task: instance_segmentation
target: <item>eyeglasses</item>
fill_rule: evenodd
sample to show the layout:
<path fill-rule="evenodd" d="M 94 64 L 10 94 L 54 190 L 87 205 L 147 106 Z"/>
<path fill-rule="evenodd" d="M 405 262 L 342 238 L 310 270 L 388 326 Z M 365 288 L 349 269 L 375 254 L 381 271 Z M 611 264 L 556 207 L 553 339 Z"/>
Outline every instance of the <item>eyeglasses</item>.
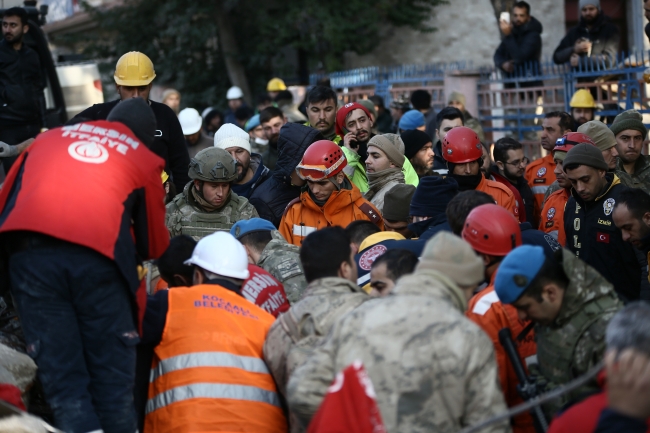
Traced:
<path fill-rule="evenodd" d="M 522 160 L 518 160 L 511 162 L 505 162 L 505 164 L 511 165 L 516 167 L 519 166 L 523 165 L 526 163 L 526 159 L 520 159 Z"/>

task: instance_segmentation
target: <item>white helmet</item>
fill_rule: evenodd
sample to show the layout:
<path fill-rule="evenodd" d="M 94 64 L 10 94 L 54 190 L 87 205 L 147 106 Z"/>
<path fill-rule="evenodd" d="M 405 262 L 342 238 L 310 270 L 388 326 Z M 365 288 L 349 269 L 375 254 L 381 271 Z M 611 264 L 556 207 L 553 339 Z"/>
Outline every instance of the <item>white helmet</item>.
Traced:
<path fill-rule="evenodd" d="M 218 231 L 200 240 L 194 249 L 191 258 L 184 262 L 185 265 L 195 265 L 207 271 L 215 274 L 232 278 L 244 280 L 249 277 L 248 262 L 248 257 L 244 246 L 233 236 L 229 233 L 224 231 Z"/>
<path fill-rule="evenodd" d="M 194 134 L 200 130 L 202 125 L 202 118 L 198 112 L 198 111 L 192 108 L 186 108 L 179 112 L 178 118 L 184 135 L 190 135 Z"/>
<path fill-rule="evenodd" d="M 228 100 L 237 99 L 243 98 L 243 94 L 242 90 L 238 87 L 236 86 L 232 86 L 227 92 L 227 98 Z"/>

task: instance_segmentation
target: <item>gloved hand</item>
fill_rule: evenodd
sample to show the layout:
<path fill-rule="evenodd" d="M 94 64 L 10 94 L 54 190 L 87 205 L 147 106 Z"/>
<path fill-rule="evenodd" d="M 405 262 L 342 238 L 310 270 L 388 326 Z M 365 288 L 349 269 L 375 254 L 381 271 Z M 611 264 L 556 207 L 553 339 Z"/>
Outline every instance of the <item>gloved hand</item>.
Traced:
<path fill-rule="evenodd" d="M 17 156 L 19 152 L 18 151 L 17 146 L 13 146 L 8 144 L 1 141 L 0 142 L 0 158 L 3 158 Z"/>

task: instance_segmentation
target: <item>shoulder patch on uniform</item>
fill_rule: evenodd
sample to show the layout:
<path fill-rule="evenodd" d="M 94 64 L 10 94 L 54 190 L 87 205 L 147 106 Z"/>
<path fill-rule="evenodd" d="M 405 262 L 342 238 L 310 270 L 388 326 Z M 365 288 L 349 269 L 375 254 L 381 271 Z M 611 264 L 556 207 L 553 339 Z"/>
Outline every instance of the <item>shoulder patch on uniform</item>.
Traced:
<path fill-rule="evenodd" d="M 285 208 L 285 209 L 283 212 L 282 218 L 283 217 L 284 217 L 290 208 L 295 204 L 299 202 L 300 202 L 300 197 L 297 197 L 289 202 Z"/>
<path fill-rule="evenodd" d="M 547 172 L 547 171 L 546 167 L 543 167 L 539 169 L 536 174 L 538 178 L 539 177 L 543 177 Z"/>
<path fill-rule="evenodd" d="M 607 217 L 611 214 L 614 208 L 615 204 L 615 200 L 613 198 L 609 198 L 603 203 L 604 213 Z"/>
<path fill-rule="evenodd" d="M 364 199 L 364 203 L 359 206 L 359 208 L 370 220 L 372 222 L 376 224 L 379 224 L 382 220 L 381 216 L 377 210 L 370 204 L 366 201 Z"/>

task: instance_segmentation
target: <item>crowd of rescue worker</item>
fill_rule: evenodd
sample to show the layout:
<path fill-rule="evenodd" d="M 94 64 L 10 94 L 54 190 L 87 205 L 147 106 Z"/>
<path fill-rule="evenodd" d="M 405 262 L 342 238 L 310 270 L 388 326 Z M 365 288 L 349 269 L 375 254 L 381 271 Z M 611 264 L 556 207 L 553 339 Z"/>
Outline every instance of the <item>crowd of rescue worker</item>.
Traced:
<path fill-rule="evenodd" d="M 589 90 L 579 89 L 571 99 L 572 112 L 545 112 L 539 130 L 542 157 L 529 161 L 522 143 L 509 135 L 489 143 L 478 121 L 466 111 L 464 94 L 451 92 L 446 107 L 435 113 L 429 91 L 417 90 L 386 108 L 379 96 L 344 104 L 327 82 L 310 88 L 299 105 L 281 78 L 271 79 L 255 115 L 238 87 L 228 89 L 229 111 L 180 109 L 180 93 L 170 88 L 161 104 L 150 99 L 156 69 L 145 53 L 128 52 L 118 60 L 113 74 L 119 99 L 87 108 L 61 127 L 42 132 L 28 142 L 1 144 L 12 157 L 0 195 L 0 405 L 15 416 L 0 418 L 0 431 L 45 431 L 45 421 L 68 433 L 103 432 L 459 432 L 554 390 L 565 390 L 532 410 L 495 420 L 480 432 L 650 432 L 650 157 L 643 153 L 648 133 L 641 114 L 633 109 L 619 113 L 609 125 L 596 119 L 596 105 Z"/>

